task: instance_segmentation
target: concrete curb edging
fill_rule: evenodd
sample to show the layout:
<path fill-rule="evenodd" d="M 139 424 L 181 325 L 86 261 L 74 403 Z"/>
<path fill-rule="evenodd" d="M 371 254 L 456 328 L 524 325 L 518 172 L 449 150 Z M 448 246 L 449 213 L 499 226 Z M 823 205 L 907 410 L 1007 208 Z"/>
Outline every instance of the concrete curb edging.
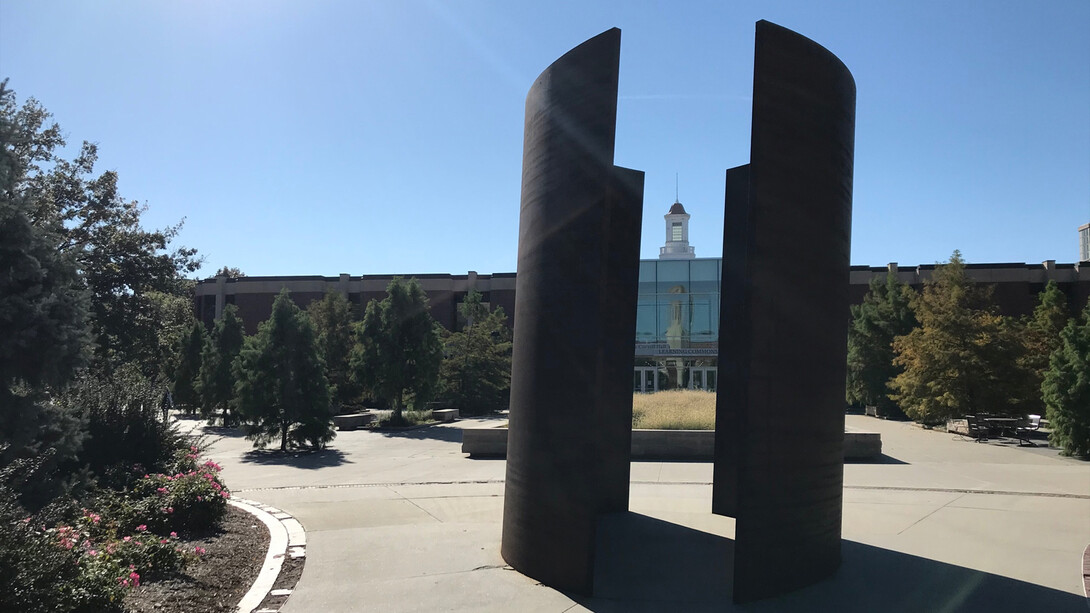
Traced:
<path fill-rule="evenodd" d="M 249 500 L 233 498 L 228 503 L 255 516 L 265 524 L 270 534 L 269 546 L 262 568 L 250 589 L 239 602 L 236 609 L 238 613 L 253 613 L 272 591 L 281 570 L 285 556 L 289 555 L 294 558 L 305 558 L 306 535 L 301 523 L 289 514 L 273 507 Z M 262 609 L 256 613 L 274 613 L 278 609 Z"/>
<path fill-rule="evenodd" d="M 1090 545 L 1087 545 L 1082 558 L 1082 573 L 1084 593 L 1087 601 L 1088 609 L 1090 609 Z"/>

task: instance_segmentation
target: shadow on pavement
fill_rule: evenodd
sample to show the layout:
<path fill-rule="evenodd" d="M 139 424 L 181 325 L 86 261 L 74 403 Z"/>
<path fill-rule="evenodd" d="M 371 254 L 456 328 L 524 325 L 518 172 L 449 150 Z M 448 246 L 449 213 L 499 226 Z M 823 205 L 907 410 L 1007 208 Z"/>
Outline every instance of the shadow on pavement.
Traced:
<path fill-rule="evenodd" d="M 877 458 L 847 458 L 844 460 L 845 464 L 877 464 L 900 465 L 908 465 L 909 463 L 899 459 L 881 453 Z"/>
<path fill-rule="evenodd" d="M 205 425 L 203 429 L 203 434 L 210 436 L 216 436 L 234 438 L 241 438 L 245 436 L 245 433 L 240 427 L 209 426 Z"/>
<path fill-rule="evenodd" d="M 255 464 L 268 465 L 290 466 L 303 469 L 318 469 L 352 463 L 342 451 L 335 449 L 328 448 L 316 451 L 304 450 L 296 450 L 285 452 L 277 450 L 253 450 L 243 453 L 241 457 L 242 462 Z"/>
<path fill-rule="evenodd" d="M 1077 611 L 1086 606 L 1084 597 L 1006 577 L 846 540 L 842 544 L 843 562 L 835 577 L 783 596 L 738 606 L 731 602 L 734 540 L 630 512 L 604 516 L 599 524 L 594 598 L 567 594 L 585 608 L 598 613 L 615 612 L 676 610 L 693 611 L 770 611 L 904 612 L 933 611 L 956 612 L 995 611 Z"/>
<path fill-rule="evenodd" d="M 412 428 L 396 429 L 385 428 L 373 430 L 385 437 L 421 440 L 428 439 L 449 442 L 456 442 L 460 443 L 462 439 L 462 429 L 455 427 L 445 426 L 438 424 L 431 424 Z"/>

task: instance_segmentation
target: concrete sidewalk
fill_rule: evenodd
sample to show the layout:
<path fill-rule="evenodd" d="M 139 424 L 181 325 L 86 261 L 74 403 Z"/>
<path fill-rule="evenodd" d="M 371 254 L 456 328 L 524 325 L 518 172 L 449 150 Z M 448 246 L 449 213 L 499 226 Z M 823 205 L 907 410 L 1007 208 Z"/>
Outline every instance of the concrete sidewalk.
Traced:
<path fill-rule="evenodd" d="M 461 427 L 489 425 L 467 420 L 398 433 L 360 431 L 339 433 L 329 450 L 291 455 L 250 451 L 250 443 L 233 431 L 211 429 L 209 456 L 221 464 L 226 482 L 237 494 L 287 510 L 307 529 L 308 551 L 304 574 L 283 611 L 613 611 L 729 611 L 734 520 L 710 515 L 712 466 L 708 463 L 641 462 L 632 464 L 631 512 L 603 519 L 594 598 L 576 597 L 541 585 L 506 566 L 499 554 L 505 461 L 467 459 L 460 451 Z M 845 465 L 843 565 L 834 578 L 781 598 L 740 607 L 748 611 L 923 611 L 1085 611 L 1081 573 L 1081 553 L 1090 540 L 1090 464 L 1057 456 L 1056 451 L 975 442 L 906 424 L 848 415 L 848 426 L 881 431 L 885 453 L 881 462 Z"/>

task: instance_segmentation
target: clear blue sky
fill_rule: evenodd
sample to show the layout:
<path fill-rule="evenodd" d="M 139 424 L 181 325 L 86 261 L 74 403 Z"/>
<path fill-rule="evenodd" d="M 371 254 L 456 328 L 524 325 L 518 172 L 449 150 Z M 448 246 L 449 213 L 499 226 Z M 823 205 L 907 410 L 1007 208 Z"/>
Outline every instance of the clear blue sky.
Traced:
<path fill-rule="evenodd" d="M 198 248 L 207 259 L 202 276 L 228 264 L 252 275 L 507 272 L 515 270 L 525 94 L 536 76 L 566 50 L 612 26 L 623 29 L 616 164 L 646 171 L 642 257 L 653 258 L 664 239 L 662 216 L 673 201 L 676 172 L 698 256 L 721 255 L 724 169 L 748 162 L 754 21 L 765 18 L 812 38 L 840 57 L 855 76 L 858 89 L 852 263 L 870 265 L 935 263 L 960 248 L 969 262 L 1071 262 L 1078 258 L 1076 228 L 1090 219 L 1090 1 L 631 2 L 482 0 L 73 2 L 5 0 L 0 5 L 0 73 L 21 98 L 36 97 L 52 112 L 74 146 L 84 139 L 100 143 L 100 170 L 118 170 L 124 197 L 147 202 L 146 226 L 162 226 L 187 218 L 180 242 Z"/>

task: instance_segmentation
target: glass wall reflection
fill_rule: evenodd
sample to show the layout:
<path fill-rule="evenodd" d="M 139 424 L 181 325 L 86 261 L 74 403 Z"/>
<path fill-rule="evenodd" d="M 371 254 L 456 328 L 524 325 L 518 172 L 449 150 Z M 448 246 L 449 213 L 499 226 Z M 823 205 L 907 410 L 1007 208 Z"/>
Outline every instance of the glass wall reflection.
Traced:
<path fill-rule="evenodd" d="M 633 380 L 633 391 L 646 392 L 682 388 L 715 391 L 717 382 L 717 368 L 721 267 L 720 257 L 686 260 L 641 260 L 636 323 L 636 358 Z"/>

